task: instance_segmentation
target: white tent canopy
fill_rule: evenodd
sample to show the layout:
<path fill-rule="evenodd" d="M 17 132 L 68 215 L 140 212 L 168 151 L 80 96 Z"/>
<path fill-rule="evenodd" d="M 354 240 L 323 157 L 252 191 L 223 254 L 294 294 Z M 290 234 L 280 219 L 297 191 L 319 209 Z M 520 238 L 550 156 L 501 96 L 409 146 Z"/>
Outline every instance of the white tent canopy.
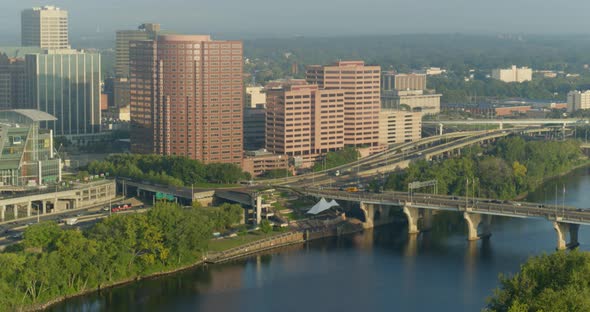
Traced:
<path fill-rule="evenodd" d="M 322 199 L 317 203 L 308 211 L 307 210 L 307 214 L 311 214 L 316 215 L 335 206 L 339 206 L 339 204 L 334 200 L 333 200 L 329 202 L 324 198 L 320 198 Z"/>

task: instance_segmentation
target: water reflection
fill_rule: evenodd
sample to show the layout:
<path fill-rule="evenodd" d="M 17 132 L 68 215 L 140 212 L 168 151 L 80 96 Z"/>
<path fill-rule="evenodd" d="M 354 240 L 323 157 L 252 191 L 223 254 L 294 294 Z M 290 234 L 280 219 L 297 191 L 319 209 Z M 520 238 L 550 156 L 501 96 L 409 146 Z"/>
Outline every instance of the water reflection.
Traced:
<path fill-rule="evenodd" d="M 258 312 L 275 311 L 479 311 L 485 304 L 485 300 L 497 285 L 497 274 L 515 272 L 529 256 L 553 251 L 555 247 L 555 233 L 547 220 L 494 218 L 492 224 L 492 238 L 468 243 L 465 233 L 465 226 L 460 213 L 440 213 L 435 216 L 432 231 L 418 235 L 408 235 L 404 224 L 395 224 L 359 234 L 338 238 L 331 238 L 285 248 L 247 259 L 219 265 L 201 267 L 174 275 L 141 282 L 74 299 L 54 307 L 49 311 L 254 311 Z M 532 201 L 552 201 L 554 185 L 566 184 L 565 204 L 581 207 L 590 206 L 590 172 L 585 168 L 569 176 L 552 181 L 528 198 Z M 580 230 L 581 249 L 588 250 L 590 246 L 590 229 L 583 226 Z"/>

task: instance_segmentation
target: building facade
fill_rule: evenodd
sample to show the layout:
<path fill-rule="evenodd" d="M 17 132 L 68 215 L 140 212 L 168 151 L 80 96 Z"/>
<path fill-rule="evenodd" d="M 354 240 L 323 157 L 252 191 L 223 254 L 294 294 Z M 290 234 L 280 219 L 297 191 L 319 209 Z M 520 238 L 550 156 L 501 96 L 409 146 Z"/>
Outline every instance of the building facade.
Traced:
<path fill-rule="evenodd" d="M 306 79 L 308 83 L 317 85 L 321 88 L 328 90 L 329 89 L 343 90 L 344 94 L 344 144 L 349 146 L 364 147 L 378 146 L 379 137 L 380 86 L 381 71 L 379 66 L 366 66 L 363 61 L 340 61 L 331 65 L 323 66 L 318 65 L 308 66 L 306 70 Z"/>
<path fill-rule="evenodd" d="M 381 96 L 383 109 L 389 109 L 402 110 L 404 105 L 413 111 L 419 111 L 425 114 L 436 114 L 440 112 L 440 99 L 443 94 L 427 93 L 421 90 L 409 91 L 399 91 L 393 90 L 391 91 L 383 91 Z"/>
<path fill-rule="evenodd" d="M 21 40 L 22 46 L 29 46 L 38 47 L 46 49 L 69 49 L 68 28 L 68 12 L 59 8 L 52 6 L 45 6 L 24 10 L 21 14 Z"/>
<path fill-rule="evenodd" d="M 184 156 L 207 163 L 218 162 L 241 164 L 243 152 L 243 68 L 242 60 L 243 50 L 241 41 L 217 41 L 203 35 L 160 35 L 156 40 L 132 41 L 130 45 L 130 94 L 131 116 L 131 152 Z"/>
<path fill-rule="evenodd" d="M 18 191 L 27 185 L 31 187 L 61 181 L 61 161 L 58 154 L 54 153 L 53 142 L 53 134 L 51 130 L 43 130 L 38 127 L 40 123 L 56 119 L 52 116 L 39 111 L 27 109 L 0 110 L 0 131 L 2 135 L 0 139 L 0 190 L 9 190 Z"/>
<path fill-rule="evenodd" d="M 266 122 L 266 109 L 262 107 L 254 108 L 247 107 L 244 109 L 243 134 L 244 150 L 249 151 L 263 149 L 265 146 Z"/>
<path fill-rule="evenodd" d="M 146 23 L 141 25 L 135 30 L 121 30 L 116 32 L 116 44 L 115 51 L 116 55 L 115 74 L 117 78 L 125 78 L 129 77 L 129 50 L 130 42 L 134 41 L 149 40 L 154 40 L 161 29 L 159 24 Z"/>
<path fill-rule="evenodd" d="M 570 91 L 567 95 L 567 112 L 574 112 L 578 110 L 585 109 L 590 109 L 590 90 L 582 91 L 574 90 L 576 91 Z"/>
<path fill-rule="evenodd" d="M 427 74 L 399 74 L 394 72 L 388 71 L 390 72 L 383 72 L 381 82 L 381 90 L 396 90 L 400 91 L 413 90 L 426 90 L 426 82 Z"/>
<path fill-rule="evenodd" d="M 266 129 L 266 149 L 270 152 L 296 158 L 305 166 L 311 165 L 319 155 L 344 148 L 344 91 L 340 89 L 321 89 L 316 85 L 308 85 L 304 80 L 290 80 L 278 83 L 274 82 L 266 86 L 267 94 Z"/>
<path fill-rule="evenodd" d="M 26 94 L 28 101 L 28 107 L 48 113 L 56 117 L 57 121 L 41 121 L 41 127 L 52 129 L 57 136 L 66 135 L 86 135 L 100 132 L 101 112 L 100 108 L 101 58 L 99 54 L 82 52 L 74 50 L 48 50 L 40 54 L 27 54 L 25 60 L 26 82 Z"/>
<path fill-rule="evenodd" d="M 255 108 L 260 107 L 264 108 L 266 104 L 266 95 L 263 87 L 259 86 L 248 86 L 247 88 L 246 86 L 245 101 L 245 108 Z"/>
<path fill-rule="evenodd" d="M 24 107 L 26 106 L 26 94 L 25 63 L 23 59 L 9 58 L 5 58 L 0 55 L 0 109 L 4 109 Z"/>
<path fill-rule="evenodd" d="M 380 144 L 386 146 L 402 143 L 415 141 L 421 139 L 422 123 L 422 114 L 419 112 L 413 112 L 387 109 L 383 109 L 380 113 L 379 119 L 380 121 Z"/>
<path fill-rule="evenodd" d="M 517 82 L 519 83 L 532 80 L 532 69 L 527 67 L 523 67 L 519 68 L 512 64 L 512 67 L 507 69 L 496 69 L 492 70 L 492 78 L 503 81 L 508 83 L 513 82 Z"/>
<path fill-rule="evenodd" d="M 243 161 L 242 169 L 246 172 L 248 172 L 253 176 L 259 176 L 264 174 L 265 172 L 273 170 L 288 169 L 289 167 L 289 161 L 287 155 L 279 155 L 271 153 L 263 149 L 264 150 L 250 151 L 245 152 L 245 157 Z"/>

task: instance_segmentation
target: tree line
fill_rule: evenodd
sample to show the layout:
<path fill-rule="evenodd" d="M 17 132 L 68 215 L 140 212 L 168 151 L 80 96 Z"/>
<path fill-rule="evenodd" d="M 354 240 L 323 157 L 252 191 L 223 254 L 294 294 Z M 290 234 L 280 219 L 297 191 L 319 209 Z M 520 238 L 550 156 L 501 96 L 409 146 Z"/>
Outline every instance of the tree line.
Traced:
<path fill-rule="evenodd" d="M 108 173 L 112 176 L 124 177 L 139 180 L 145 180 L 160 184 L 176 186 L 189 186 L 193 184 L 206 183 L 223 183 L 228 184 L 235 183 L 241 180 L 249 180 L 251 177 L 249 173 L 245 172 L 238 166 L 234 164 L 220 163 L 205 164 L 200 161 L 178 156 L 143 155 L 135 154 L 117 154 L 109 156 L 103 161 L 93 161 L 89 163 L 86 169 L 89 173 L 94 174 Z"/>
<path fill-rule="evenodd" d="M 386 178 L 384 189 L 407 190 L 407 185 L 412 182 L 417 181 L 437 180 L 438 194 L 445 194 L 466 195 L 489 198 L 511 199 L 519 195 L 533 190 L 541 184 L 545 178 L 557 175 L 569 170 L 587 160 L 583 155 L 579 146 L 579 142 L 574 140 L 562 141 L 527 141 L 520 137 L 515 136 L 501 139 L 487 147 L 473 146 L 462 151 L 463 156 L 434 162 L 422 160 L 413 163 L 404 171 L 395 172 Z"/>
<path fill-rule="evenodd" d="M 46 222 L 28 227 L 21 242 L 8 247 L 0 256 L 0 311 L 10 311 L 19 310 L 57 298 L 103 287 L 117 282 L 193 264 L 203 258 L 213 231 L 223 231 L 241 220 L 243 209 L 238 205 L 225 204 L 215 209 L 185 209 L 175 204 L 161 202 L 145 214 L 130 214 L 114 215 L 99 222 L 87 230 L 63 229 L 54 222 Z"/>

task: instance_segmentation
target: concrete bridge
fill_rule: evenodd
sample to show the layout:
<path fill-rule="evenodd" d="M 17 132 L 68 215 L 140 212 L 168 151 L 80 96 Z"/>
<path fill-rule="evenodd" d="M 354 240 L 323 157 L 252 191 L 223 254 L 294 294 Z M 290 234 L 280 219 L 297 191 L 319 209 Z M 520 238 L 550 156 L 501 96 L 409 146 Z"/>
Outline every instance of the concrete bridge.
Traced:
<path fill-rule="evenodd" d="M 408 233 L 413 234 L 430 230 L 432 223 L 432 216 L 434 211 L 453 211 L 462 213 L 468 227 L 468 240 L 477 240 L 491 235 L 490 227 L 493 216 L 501 216 L 519 218 L 534 218 L 548 220 L 552 223 L 557 235 L 557 249 L 573 248 L 579 245 L 578 238 L 579 225 L 590 225 L 590 209 L 588 210 L 565 206 L 557 206 L 526 202 L 501 201 L 492 199 L 434 195 L 430 194 L 411 194 L 404 192 L 388 192 L 379 194 L 364 192 L 353 193 L 331 190 L 307 189 L 295 190 L 309 196 L 359 203 L 365 217 L 365 227 L 370 228 L 374 226 L 376 214 L 382 215 L 384 207 L 400 207 L 407 218 L 408 224 Z"/>

